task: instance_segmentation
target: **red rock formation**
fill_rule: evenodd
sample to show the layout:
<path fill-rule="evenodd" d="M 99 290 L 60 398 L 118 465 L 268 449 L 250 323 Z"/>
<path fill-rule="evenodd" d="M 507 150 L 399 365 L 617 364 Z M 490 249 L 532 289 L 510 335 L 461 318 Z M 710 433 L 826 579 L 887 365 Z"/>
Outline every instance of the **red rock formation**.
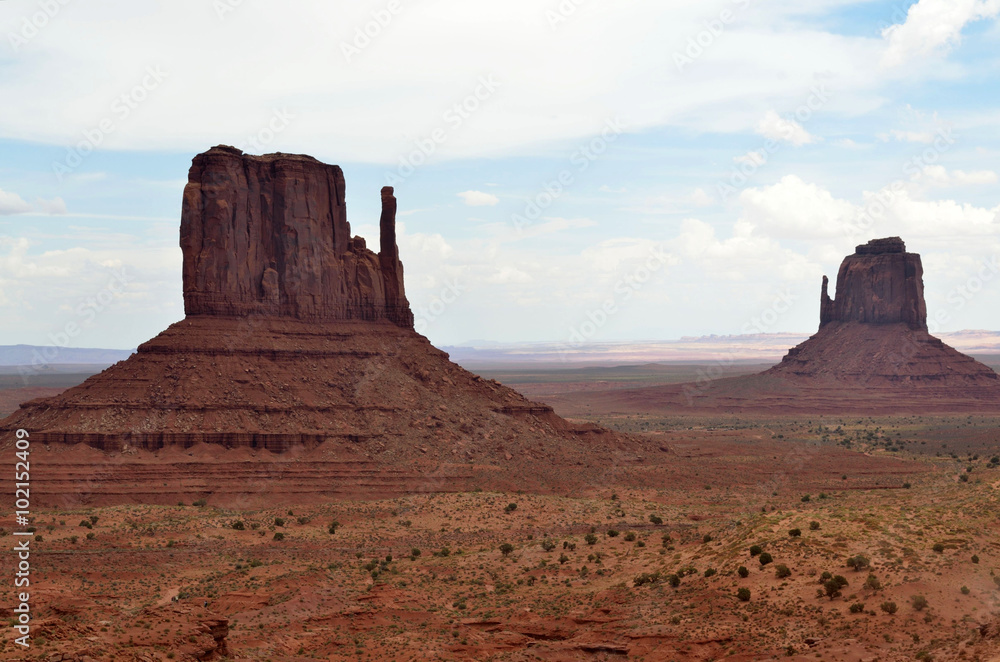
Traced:
<path fill-rule="evenodd" d="M 311 452 L 321 457 L 306 486 L 281 483 L 284 493 L 395 493 L 485 486 L 525 482 L 533 475 L 536 484 L 568 480 L 557 467 L 612 466 L 614 455 L 633 442 L 594 426 L 572 424 L 507 387 L 464 371 L 413 329 L 395 235 L 396 200 L 390 187 L 382 189 L 380 253 L 371 252 L 361 237 L 349 238 L 342 170 L 305 156 L 275 155 L 252 157 L 228 147 L 217 147 L 195 158 L 184 194 L 181 237 L 186 318 L 140 346 L 134 355 L 55 397 L 30 401 L 0 424 L 0 430 L 29 429 L 32 443 L 89 447 L 111 454 L 178 452 L 196 448 L 243 454 L 224 469 L 218 465 L 211 471 L 220 478 L 203 489 L 234 494 L 248 492 L 246 454 Z M 113 478 L 95 480 L 93 466 L 64 467 L 44 480 L 39 497 L 51 501 L 60 495 L 101 494 L 104 501 L 151 501 L 178 489 L 146 480 L 149 459 L 114 463 Z M 546 459 L 508 477 L 497 470 L 512 460 Z M 170 474 L 188 486 L 205 474 L 187 467 Z M 257 492 L 271 491 L 277 486 L 268 480 Z"/>
<path fill-rule="evenodd" d="M 837 277 L 837 298 L 832 301 L 828 295 L 828 280 L 824 275 L 821 298 L 821 327 L 832 322 L 856 322 L 876 324 L 904 323 L 915 329 L 927 330 L 922 277 L 922 267 L 919 255 L 905 252 L 905 245 L 899 236 L 871 241 L 865 245 L 858 246 L 855 254 L 844 259 Z"/>
<path fill-rule="evenodd" d="M 403 273 L 395 241 L 395 201 L 391 187 L 382 190 L 381 252 L 377 255 L 366 249 L 364 240 L 351 237 L 346 214 L 344 177 L 341 169 L 306 156 L 282 154 L 251 156 L 231 147 L 218 146 L 194 158 L 184 196 L 181 224 L 181 246 L 184 254 L 183 285 L 186 315 L 242 316 L 253 314 L 280 315 L 306 320 L 386 319 L 404 326 L 413 326 L 413 317 L 403 290 Z"/>

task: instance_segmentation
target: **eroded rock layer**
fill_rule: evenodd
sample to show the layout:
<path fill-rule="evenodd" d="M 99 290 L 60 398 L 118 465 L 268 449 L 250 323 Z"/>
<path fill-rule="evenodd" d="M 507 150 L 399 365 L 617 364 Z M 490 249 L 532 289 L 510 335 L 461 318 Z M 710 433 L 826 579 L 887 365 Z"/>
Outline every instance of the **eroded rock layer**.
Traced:
<path fill-rule="evenodd" d="M 360 237 L 349 238 L 342 171 L 308 157 L 279 154 L 252 158 L 232 148 L 218 147 L 196 157 L 185 192 L 181 233 L 186 318 L 140 346 L 134 355 L 55 397 L 30 401 L 0 424 L 0 432 L 25 428 L 32 442 L 52 448 L 90 449 L 116 457 L 114 478 L 91 490 L 93 464 L 72 461 L 46 479 L 38 494 L 52 502 L 56 492 L 100 492 L 104 501 L 155 500 L 177 490 L 177 481 L 201 486 L 207 474 L 187 460 L 208 448 L 236 455 L 213 458 L 214 490 L 233 495 L 246 493 L 248 480 L 264 475 L 255 464 L 279 453 L 292 467 L 301 453 L 311 453 L 309 471 L 288 473 L 299 483 L 265 481 L 259 494 L 382 494 L 486 487 L 516 489 L 523 483 L 537 488 L 568 483 L 567 468 L 613 466 L 622 453 L 635 455 L 635 441 L 590 425 L 575 425 L 496 382 L 484 380 L 460 368 L 413 329 L 395 234 L 396 201 L 391 188 L 382 189 L 380 252 L 372 253 Z M 155 484 L 159 453 L 173 453 L 170 481 Z"/>
<path fill-rule="evenodd" d="M 244 316 L 254 314 L 289 316 L 305 320 L 384 319 L 410 327 L 414 320 L 403 290 L 403 271 L 395 241 L 395 200 L 392 187 L 383 188 L 380 253 L 370 251 L 361 237 L 352 238 L 346 212 L 344 175 L 340 167 L 324 164 L 309 156 L 282 154 L 249 156 L 234 148 L 219 146 L 195 157 L 184 193 L 181 227 L 185 311 L 187 315 Z"/>

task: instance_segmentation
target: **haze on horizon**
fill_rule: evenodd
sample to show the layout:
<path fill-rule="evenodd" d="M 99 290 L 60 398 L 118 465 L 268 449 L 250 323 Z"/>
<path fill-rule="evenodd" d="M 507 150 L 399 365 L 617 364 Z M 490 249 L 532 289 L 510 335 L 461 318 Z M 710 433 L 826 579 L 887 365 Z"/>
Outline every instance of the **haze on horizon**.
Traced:
<path fill-rule="evenodd" d="M 766 332 L 813 332 L 817 326 L 821 275 L 835 276 L 841 259 L 870 238 L 898 235 L 923 258 L 928 312 L 940 332 L 1000 328 L 1000 182 L 998 178 L 1000 87 L 1000 0 L 762 2 L 721 0 L 700 3 L 580 0 L 516 1 L 491 5 L 444 0 L 312 1 L 277 7 L 237 0 L 100 2 L 9 0 L 0 4 L 0 96 L 7 101 L 0 125 L 0 344 L 57 344 L 73 324 L 69 346 L 133 348 L 183 316 L 178 235 L 181 196 L 191 158 L 215 144 L 231 144 L 250 152 L 301 152 L 344 167 L 353 231 L 376 240 L 380 186 L 394 185 L 400 206 L 399 245 L 417 328 L 439 346 L 474 340 L 567 342 L 586 328 L 588 342 L 737 334 L 767 314 Z"/>

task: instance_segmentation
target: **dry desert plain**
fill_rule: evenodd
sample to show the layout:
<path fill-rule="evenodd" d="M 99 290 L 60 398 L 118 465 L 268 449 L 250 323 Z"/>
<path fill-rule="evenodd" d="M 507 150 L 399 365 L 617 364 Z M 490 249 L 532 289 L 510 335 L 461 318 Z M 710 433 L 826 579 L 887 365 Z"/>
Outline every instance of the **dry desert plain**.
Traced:
<path fill-rule="evenodd" d="M 237 509 L 230 503 L 193 497 L 173 505 L 74 506 L 36 512 L 33 563 L 35 642 L 27 656 L 5 636 L 0 659 L 63 660 L 794 660 L 1000 660 L 1000 417 L 983 415 L 885 416 L 657 416 L 600 412 L 590 420 L 633 435 L 659 451 L 645 456 L 642 468 L 611 466 L 585 477 L 586 488 L 570 494 L 470 491 Z M 587 393 L 595 377 L 505 375 L 532 398 L 556 391 Z M 635 376 L 632 369 L 599 378 L 620 384 Z M 5 534 L 15 525 L 8 511 L 0 522 Z M 9 583 L 4 586 L 3 605 L 14 601 Z M 268 462 L 268 451 L 253 451 L 256 461 Z M 44 464 L 47 451 L 38 449 L 32 460 Z"/>

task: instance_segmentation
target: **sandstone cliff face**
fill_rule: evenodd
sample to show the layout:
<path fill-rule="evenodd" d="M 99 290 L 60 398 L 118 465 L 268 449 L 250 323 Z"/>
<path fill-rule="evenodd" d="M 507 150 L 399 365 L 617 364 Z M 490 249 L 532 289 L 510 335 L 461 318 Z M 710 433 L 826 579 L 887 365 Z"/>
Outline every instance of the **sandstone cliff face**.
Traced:
<path fill-rule="evenodd" d="M 824 275 L 821 297 L 821 327 L 835 321 L 880 324 L 904 323 L 913 329 L 927 330 L 922 275 L 922 266 L 919 254 L 905 253 L 905 245 L 899 237 L 874 240 L 865 245 L 858 246 L 855 254 L 845 258 L 838 272 L 835 301 L 828 296 L 828 280 Z"/>
<path fill-rule="evenodd" d="M 403 326 L 412 326 L 414 320 L 403 290 L 403 271 L 395 241 L 395 200 L 391 187 L 382 190 L 381 251 L 378 255 L 367 249 L 363 238 L 351 238 L 346 212 L 344 175 L 340 167 L 324 164 L 308 156 L 277 154 L 251 157 L 232 147 L 219 146 L 195 157 L 184 193 L 180 243 L 184 254 L 183 285 L 186 314 L 240 317 L 255 314 L 311 320 L 388 320 Z"/>

